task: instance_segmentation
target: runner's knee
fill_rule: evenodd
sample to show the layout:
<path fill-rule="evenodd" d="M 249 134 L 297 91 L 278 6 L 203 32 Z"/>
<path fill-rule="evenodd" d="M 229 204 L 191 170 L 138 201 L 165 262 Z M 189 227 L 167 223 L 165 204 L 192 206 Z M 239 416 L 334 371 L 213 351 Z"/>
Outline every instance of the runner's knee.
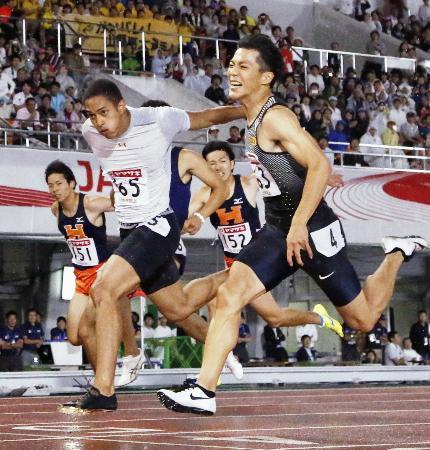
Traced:
<path fill-rule="evenodd" d="M 238 289 L 234 289 L 226 285 L 221 285 L 218 290 L 218 293 L 216 299 L 216 312 L 223 312 L 227 314 L 233 314 L 240 313 L 244 305 L 243 301 L 244 297 L 244 292 L 240 293 Z"/>
<path fill-rule="evenodd" d="M 349 326 L 355 330 L 367 333 L 371 331 L 373 328 L 377 320 L 373 320 L 373 317 L 353 317 L 351 318 L 347 318 L 345 321 Z"/>

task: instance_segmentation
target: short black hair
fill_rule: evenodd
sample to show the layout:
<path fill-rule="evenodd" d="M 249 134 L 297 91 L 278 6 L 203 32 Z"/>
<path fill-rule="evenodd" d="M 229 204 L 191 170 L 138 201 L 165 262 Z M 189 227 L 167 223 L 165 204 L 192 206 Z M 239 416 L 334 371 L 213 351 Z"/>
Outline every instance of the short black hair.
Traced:
<path fill-rule="evenodd" d="M 428 314 L 426 310 L 422 309 L 423 310 L 418 311 L 418 316 L 422 314 L 426 314 L 427 315 Z"/>
<path fill-rule="evenodd" d="M 309 338 L 310 340 L 310 336 L 306 334 L 305 334 L 301 336 L 301 342 L 303 343 L 306 338 Z"/>
<path fill-rule="evenodd" d="M 391 342 L 392 340 L 398 333 L 397 331 L 393 330 L 394 331 L 390 331 L 387 336 L 389 341 Z"/>
<path fill-rule="evenodd" d="M 38 312 L 36 308 L 32 307 L 33 308 L 28 308 L 26 311 L 26 316 L 30 314 L 32 312 L 36 312 L 34 313 L 38 314 Z"/>
<path fill-rule="evenodd" d="M 151 318 L 154 320 L 155 320 L 154 315 L 151 313 L 146 313 L 144 316 L 144 320 L 145 322 L 146 318 L 150 317 Z"/>
<path fill-rule="evenodd" d="M 59 84 L 57 81 L 53 81 L 50 86 L 51 89 L 54 85 L 55 86 L 59 88 L 61 88 L 60 82 Z"/>
<path fill-rule="evenodd" d="M 220 75 L 216 74 L 214 74 L 213 76 L 212 74 L 211 80 L 211 84 L 215 79 L 219 79 L 220 82 L 222 82 L 222 77 Z"/>
<path fill-rule="evenodd" d="M 76 179 L 74 174 L 70 167 L 66 165 L 66 164 L 59 160 L 55 160 L 48 165 L 45 170 L 45 181 L 48 182 L 48 178 L 51 174 L 56 173 L 63 174 L 64 177 L 69 184 L 73 181 L 76 186 Z"/>
<path fill-rule="evenodd" d="M 52 99 L 51 95 L 46 93 L 47 94 L 43 94 L 41 98 L 42 102 L 45 98 L 49 98 L 51 101 Z"/>
<path fill-rule="evenodd" d="M 170 107 L 171 105 L 164 101 L 160 100 L 148 100 L 142 104 L 142 107 Z"/>
<path fill-rule="evenodd" d="M 228 142 L 224 141 L 212 141 L 207 144 L 204 147 L 202 152 L 202 156 L 206 159 L 209 154 L 215 151 L 219 151 L 220 150 L 225 152 L 228 156 L 231 161 L 235 161 L 235 155 L 233 150 L 231 146 Z"/>
<path fill-rule="evenodd" d="M 67 323 L 67 321 L 65 317 L 63 316 L 59 316 L 57 319 L 57 324 L 61 321 L 63 321 Z"/>
<path fill-rule="evenodd" d="M 36 104 L 36 99 L 35 101 L 34 97 L 30 96 L 31 97 L 27 97 L 25 100 L 25 103 L 26 105 L 32 101 L 34 101 Z"/>
<path fill-rule="evenodd" d="M 271 40 L 268 36 L 261 34 L 257 34 L 255 35 L 248 35 L 239 41 L 238 48 L 241 48 L 258 51 L 259 55 L 259 62 L 261 71 L 266 71 L 274 73 L 274 77 L 270 84 L 271 89 L 277 81 L 281 81 L 286 71 L 284 60 L 279 49 Z"/>
<path fill-rule="evenodd" d="M 131 316 L 136 318 L 137 320 L 135 321 L 139 322 L 140 318 L 139 314 L 137 312 L 133 311 L 132 310 Z"/>
<path fill-rule="evenodd" d="M 6 314 L 5 316 L 7 320 L 11 315 L 15 315 L 17 318 L 18 316 L 17 312 L 13 310 L 9 310 Z"/>
<path fill-rule="evenodd" d="M 123 98 L 120 90 L 117 85 L 113 82 L 109 80 L 105 79 L 99 79 L 92 82 L 87 89 L 83 97 L 83 104 L 89 99 L 95 97 L 100 96 L 104 97 L 115 105 L 117 105 Z"/>

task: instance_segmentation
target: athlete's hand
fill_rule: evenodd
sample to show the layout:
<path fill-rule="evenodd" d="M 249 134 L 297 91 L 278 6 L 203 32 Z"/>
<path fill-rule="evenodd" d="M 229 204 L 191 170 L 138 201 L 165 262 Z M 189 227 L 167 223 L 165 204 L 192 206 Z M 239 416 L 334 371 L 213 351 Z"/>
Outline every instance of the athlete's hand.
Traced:
<path fill-rule="evenodd" d="M 344 186 L 345 183 L 344 183 L 342 175 L 339 174 L 335 172 L 332 172 L 332 173 L 329 177 L 327 182 L 328 186 L 333 187 L 340 187 Z"/>
<path fill-rule="evenodd" d="M 287 247 L 287 261 L 290 266 L 294 265 L 293 257 L 301 267 L 305 264 L 302 261 L 300 252 L 303 250 L 307 252 L 308 256 L 312 259 L 313 257 L 313 253 L 311 248 L 309 244 L 309 233 L 306 224 L 292 224 L 286 239 Z"/>
<path fill-rule="evenodd" d="M 183 233 L 187 233 L 191 235 L 194 235 L 201 229 L 202 225 L 202 221 L 196 216 L 192 216 L 186 220 L 183 227 L 182 231 Z"/>

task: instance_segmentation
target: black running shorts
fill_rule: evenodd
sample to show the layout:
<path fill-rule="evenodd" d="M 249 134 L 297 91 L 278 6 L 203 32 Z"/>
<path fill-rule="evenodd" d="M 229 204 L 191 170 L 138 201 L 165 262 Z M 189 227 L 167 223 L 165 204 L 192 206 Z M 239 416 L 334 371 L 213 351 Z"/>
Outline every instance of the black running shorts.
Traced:
<path fill-rule="evenodd" d="M 176 217 L 172 212 L 166 215 L 158 216 L 147 223 L 151 226 L 143 225 L 137 226 L 133 228 L 120 228 L 121 244 L 113 253 L 123 258 L 132 266 L 140 278 L 141 282 L 141 288 L 145 293 L 150 294 L 173 284 L 179 280 L 179 273 L 173 257 L 179 243 L 180 235 L 180 230 L 177 222 Z M 166 234 L 164 237 L 160 232 Z"/>
<path fill-rule="evenodd" d="M 267 224 L 254 236 L 249 244 L 241 251 L 236 259 L 250 267 L 264 285 L 267 291 L 271 290 L 283 280 L 291 275 L 301 268 L 312 277 L 336 307 L 345 306 L 357 297 L 361 290 L 361 286 L 357 275 L 347 256 L 345 237 L 340 221 L 336 220 L 322 227 L 314 226 L 309 226 L 310 232 L 309 242 L 313 252 L 313 260 L 303 251 L 301 252 L 302 260 L 305 266 L 301 267 L 295 262 L 292 267 L 288 264 L 286 256 L 286 233 L 274 225 Z"/>

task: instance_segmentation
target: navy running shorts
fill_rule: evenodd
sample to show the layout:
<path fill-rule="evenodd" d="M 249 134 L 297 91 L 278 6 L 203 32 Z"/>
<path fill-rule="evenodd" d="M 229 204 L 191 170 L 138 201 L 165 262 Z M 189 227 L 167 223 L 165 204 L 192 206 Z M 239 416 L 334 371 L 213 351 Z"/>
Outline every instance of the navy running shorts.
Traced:
<path fill-rule="evenodd" d="M 177 266 L 173 258 L 179 243 L 180 235 L 180 230 L 177 222 L 176 217 L 172 212 L 168 214 L 159 216 L 154 218 L 145 225 L 140 224 L 129 228 L 120 228 L 121 244 L 113 253 L 123 258 L 132 266 L 138 275 L 141 281 L 141 288 L 145 293 L 150 294 L 173 284 L 178 281 L 180 277 Z"/>
<path fill-rule="evenodd" d="M 309 241 L 313 252 L 313 260 L 303 251 L 301 252 L 302 260 L 305 266 L 301 267 L 295 262 L 292 267 L 288 264 L 286 256 L 286 232 L 275 226 L 267 223 L 263 228 L 254 235 L 251 241 L 239 254 L 236 259 L 250 267 L 265 286 L 266 291 L 270 291 L 283 280 L 293 274 L 300 268 L 310 275 L 336 307 L 345 306 L 357 297 L 361 290 L 361 286 L 357 275 L 347 256 L 345 236 L 340 222 L 338 219 L 328 224 L 309 224 L 310 237 Z"/>
<path fill-rule="evenodd" d="M 187 258 L 186 253 L 186 248 L 184 243 L 182 239 L 180 239 L 180 241 L 174 255 L 174 258 L 177 263 L 179 274 L 181 276 L 183 275 L 185 270 Z"/>

